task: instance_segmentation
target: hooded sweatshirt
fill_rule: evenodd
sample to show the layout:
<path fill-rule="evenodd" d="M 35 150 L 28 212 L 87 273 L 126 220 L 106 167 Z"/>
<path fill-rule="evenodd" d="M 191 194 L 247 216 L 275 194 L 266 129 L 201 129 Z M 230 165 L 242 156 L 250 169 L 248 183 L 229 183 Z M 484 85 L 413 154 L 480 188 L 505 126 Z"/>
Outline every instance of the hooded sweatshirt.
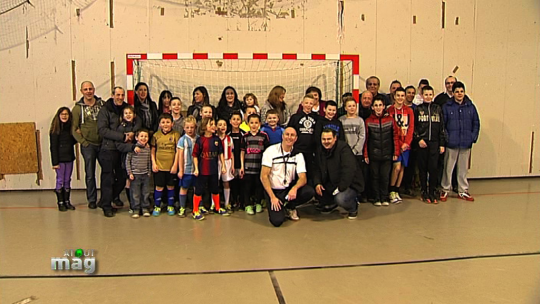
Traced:
<path fill-rule="evenodd" d="M 294 148 L 301 152 L 309 152 L 313 153 L 315 147 L 314 143 L 316 142 L 314 139 L 314 135 L 317 122 L 320 117 L 317 113 L 311 112 L 307 114 L 303 112 L 292 115 L 288 124 L 288 127 L 292 127 L 296 130 L 297 134 L 297 140 L 295 144 L 294 143 Z"/>
<path fill-rule="evenodd" d="M 73 136 L 82 146 L 86 147 L 90 144 L 98 146 L 101 145 L 102 140 L 98 132 L 97 119 L 99 111 L 104 104 L 104 101 L 100 97 L 94 96 L 96 101 L 93 106 L 89 106 L 84 103 L 84 97 L 79 100 L 75 105 L 72 110 L 73 121 L 72 122 L 71 131 Z"/>

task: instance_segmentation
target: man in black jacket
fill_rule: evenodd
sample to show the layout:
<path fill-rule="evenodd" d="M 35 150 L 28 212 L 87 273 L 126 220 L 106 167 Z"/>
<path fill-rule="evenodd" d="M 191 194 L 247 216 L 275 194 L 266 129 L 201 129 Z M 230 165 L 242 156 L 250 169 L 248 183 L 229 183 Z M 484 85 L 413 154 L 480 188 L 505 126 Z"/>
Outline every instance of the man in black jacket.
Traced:
<path fill-rule="evenodd" d="M 101 177 L 101 197 L 100 206 L 103 210 L 105 216 L 110 217 L 114 216 L 112 203 L 120 194 L 126 183 L 126 173 L 124 168 L 122 168 L 121 153 L 116 146 L 116 142 L 133 143 L 127 146 L 128 150 L 138 149 L 133 142 L 134 136 L 134 132 L 124 133 L 117 131 L 124 108 L 129 105 L 124 101 L 125 95 L 125 89 L 116 86 L 113 90 L 113 97 L 108 100 L 100 110 L 98 116 L 98 130 L 99 134 L 103 139 L 99 156 L 102 168 Z M 137 116 L 134 121 L 136 126 L 135 130 L 140 129 L 142 122 Z M 123 207 L 123 203 L 117 199 L 114 206 L 119 208 Z"/>
<path fill-rule="evenodd" d="M 314 174 L 314 178 L 315 190 L 317 198 L 323 207 L 323 211 L 330 211 L 339 206 L 345 209 L 348 213 L 348 219 L 355 219 L 358 213 L 357 194 L 363 192 L 363 178 L 361 172 L 357 166 L 354 154 L 346 142 L 337 140 L 337 133 L 331 129 L 324 129 L 321 135 L 321 145 L 318 146 L 315 157 Z"/>

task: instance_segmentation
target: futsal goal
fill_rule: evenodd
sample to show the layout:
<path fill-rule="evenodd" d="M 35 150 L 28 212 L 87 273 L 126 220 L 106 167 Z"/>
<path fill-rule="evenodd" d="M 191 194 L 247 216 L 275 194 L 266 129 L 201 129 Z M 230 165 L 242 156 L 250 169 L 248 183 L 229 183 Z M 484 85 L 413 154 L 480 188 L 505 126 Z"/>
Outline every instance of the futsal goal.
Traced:
<path fill-rule="evenodd" d="M 223 90 L 226 86 L 233 86 L 238 93 L 240 101 L 246 93 L 252 93 L 256 95 L 260 105 L 264 104 L 271 89 L 277 85 L 281 85 L 287 90 L 285 100 L 290 110 L 295 111 L 308 87 L 315 86 L 322 90 L 322 100 L 334 100 L 341 105 L 341 96 L 350 91 L 358 102 L 359 86 L 359 55 L 347 54 L 334 54 L 236 53 L 140 53 L 126 55 L 127 86 L 128 100 L 132 105 L 134 94 L 134 88 L 137 82 L 144 82 L 148 84 L 152 99 L 157 102 L 161 91 L 169 90 L 176 96 L 181 98 L 184 112 L 192 102 L 192 93 L 194 88 L 198 86 L 205 86 L 209 93 L 211 104 L 217 106 Z"/>

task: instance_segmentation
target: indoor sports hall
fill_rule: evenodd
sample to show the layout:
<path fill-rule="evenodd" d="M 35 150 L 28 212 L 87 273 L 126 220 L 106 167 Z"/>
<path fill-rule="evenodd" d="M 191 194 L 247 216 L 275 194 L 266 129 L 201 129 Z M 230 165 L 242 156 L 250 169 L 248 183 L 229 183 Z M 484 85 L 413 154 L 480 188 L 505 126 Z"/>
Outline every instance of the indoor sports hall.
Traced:
<path fill-rule="evenodd" d="M 0 303 L 495 303 L 540 303 L 540 262 L 540 66 L 540 2 L 529 0 L 518 2 L 475 0 L 204 0 L 72 0 L 54 1 L 2 0 L 0 4 L 0 67 L 0 259 Z M 196 132 L 203 138 L 217 118 L 199 120 L 196 93 L 204 86 L 206 103 L 219 112 L 229 85 L 244 107 L 246 93 L 256 95 L 260 109 L 270 104 L 272 89 L 281 85 L 286 91 L 280 100 L 291 116 L 302 114 L 308 88 L 317 87 L 322 116 L 330 120 L 323 102 L 336 101 L 339 115 L 359 117 L 356 110 L 347 112 L 343 98 L 349 94 L 359 109 L 371 94 L 368 117 L 378 117 L 373 100 L 400 104 L 392 84 L 411 89 L 415 120 L 419 121 L 416 107 L 431 103 L 422 90 L 426 79 L 435 96 L 444 96 L 440 121 L 429 113 L 429 122 L 449 123 L 456 113 L 458 130 L 444 130 L 444 152 L 434 164 L 440 172 L 435 198 L 424 196 L 422 168 L 409 167 L 411 188 L 389 185 L 403 196 L 385 205 L 372 198 L 373 175 L 365 180 L 353 212 L 341 206 L 321 207 L 322 195 L 291 209 L 279 201 L 288 219 L 278 228 L 269 223 L 270 208 L 274 208 L 263 178 L 261 210 L 257 205 L 258 193 L 238 182 L 236 187 L 256 204 L 254 215 L 232 193 L 231 202 L 222 182 L 216 211 L 196 218 L 199 203 L 192 188 L 184 195 L 181 173 L 187 175 L 187 154 L 173 141 L 174 168 L 165 170 L 174 180 L 174 189 L 162 188 L 159 136 L 167 136 L 164 114 L 173 122 L 194 115 Z M 465 155 L 455 183 L 446 172 L 453 147 L 451 138 L 467 128 L 462 110 L 451 111 L 453 103 L 463 105 L 455 92 L 457 82 L 464 84 L 465 102 L 475 107 L 479 118 L 475 136 Z M 129 202 L 140 199 L 123 189 L 140 176 L 148 177 L 150 211 Z M 130 120 L 155 123 L 147 144 L 139 137 L 141 129 L 123 132 L 115 126 L 125 126 Z M 129 158 L 145 155 L 143 173 L 129 171 Z M 180 100 L 176 109 L 161 101 L 164 90 Z M 319 155 L 327 146 L 313 138 L 311 157 Z M 246 106 L 240 112 L 249 132 L 258 132 L 249 121 L 259 113 L 244 116 Z M 296 162 L 294 180 L 301 180 L 308 169 Z M 355 163 L 341 163 L 342 180 L 349 166 L 355 172 L 363 167 Z M 210 209 L 210 183 L 199 204 Z M 158 195 L 162 200 L 161 215 L 154 204 Z M 316 177 L 304 186 L 318 189 Z M 134 118 L 117 111 L 130 108 Z M 143 99 L 139 90 L 141 82 L 147 89 Z M 120 197 L 114 192 L 121 176 Z M 368 84 L 377 78 L 377 92 Z M 237 128 L 225 119 L 226 130 Z M 242 153 L 251 153 L 242 140 Z M 152 102 L 160 115 L 152 116 Z M 121 134 L 113 140 L 108 130 Z M 444 190 L 445 179 L 453 188 Z M 178 137 L 190 131 L 184 126 Z M 92 156 L 95 170 L 89 170 Z M 366 138 L 364 153 L 370 149 Z M 184 205 L 188 214 L 179 214 Z"/>

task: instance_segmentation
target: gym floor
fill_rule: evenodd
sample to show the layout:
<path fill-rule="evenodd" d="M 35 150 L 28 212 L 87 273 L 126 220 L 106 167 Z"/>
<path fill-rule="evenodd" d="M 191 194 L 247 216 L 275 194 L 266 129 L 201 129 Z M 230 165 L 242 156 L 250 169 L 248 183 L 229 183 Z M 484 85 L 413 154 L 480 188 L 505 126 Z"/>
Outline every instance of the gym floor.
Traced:
<path fill-rule="evenodd" d="M 74 191 L 72 201 L 77 207 L 76 211 L 57 212 L 53 191 L 13 191 L 0 193 L 0 303 L 138 303 L 513 303 L 540 303 L 540 177 L 471 181 L 471 192 L 477 200 L 466 202 L 453 197 L 437 205 L 428 205 L 416 199 L 405 199 L 402 204 L 384 207 L 362 204 L 357 220 L 350 220 L 338 212 L 327 215 L 318 214 L 312 205 L 299 209 L 300 222 L 286 222 L 282 228 L 274 228 L 268 223 L 267 212 L 253 216 L 238 211 L 228 218 L 210 214 L 203 222 L 163 214 L 159 217 L 132 219 L 125 208 L 113 218 L 105 218 L 100 209 L 91 210 L 86 207 L 84 191 Z M 80 270 L 51 270 L 51 258 L 64 256 L 64 250 L 82 248 L 87 255 L 93 248 L 97 269 L 90 275 Z"/>

